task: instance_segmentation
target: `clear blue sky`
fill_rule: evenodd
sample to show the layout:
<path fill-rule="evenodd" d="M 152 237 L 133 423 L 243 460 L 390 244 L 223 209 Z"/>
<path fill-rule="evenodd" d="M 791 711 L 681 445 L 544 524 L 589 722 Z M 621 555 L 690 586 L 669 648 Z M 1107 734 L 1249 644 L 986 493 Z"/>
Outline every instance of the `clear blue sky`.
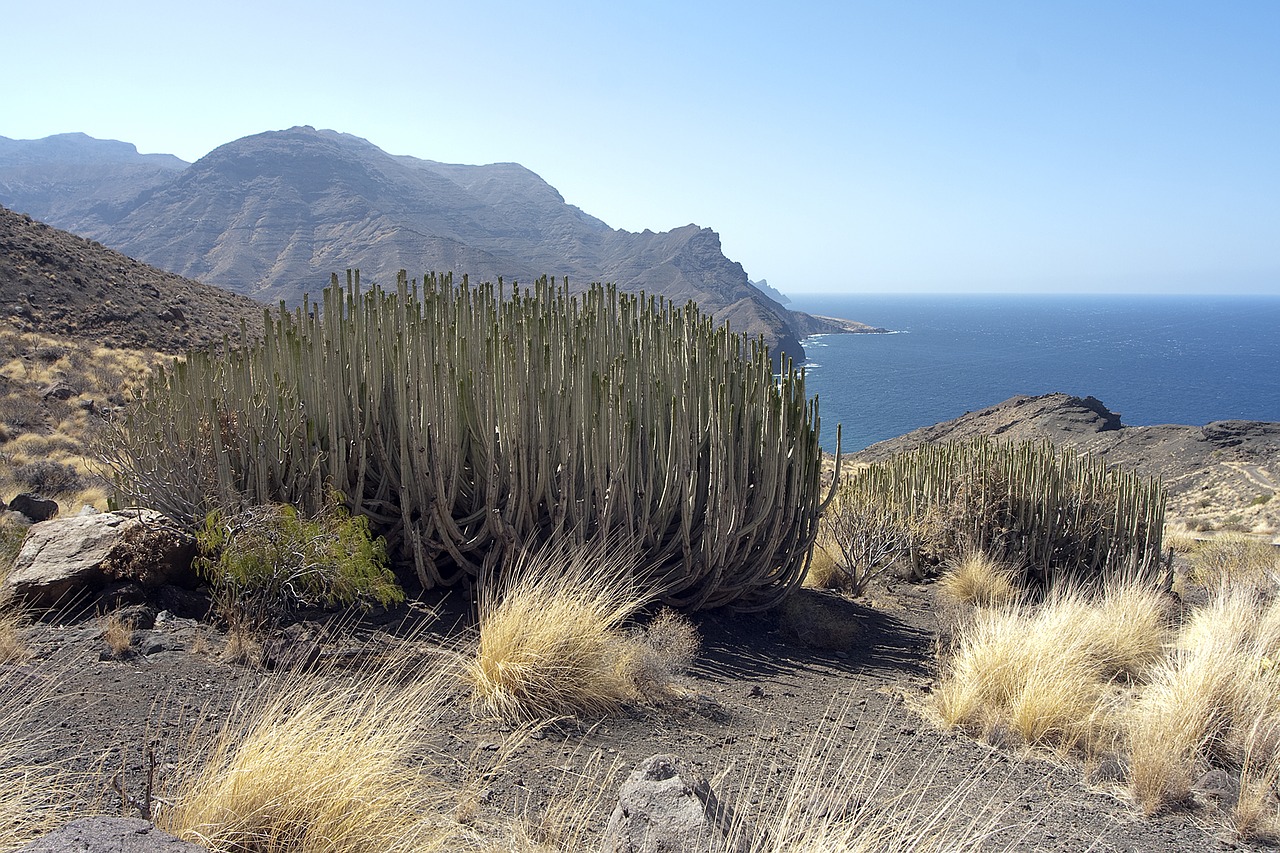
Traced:
<path fill-rule="evenodd" d="M 18 139 L 76 130 L 193 160 L 240 136 L 302 124 L 354 133 L 393 153 L 459 163 L 517 161 L 541 175 L 573 203 L 617 228 L 664 230 L 692 222 L 720 231 L 727 254 L 784 291 L 977 291 L 1280 292 L 1280 1 L 1106 0 L 1102 2 L 698 2 L 326 2 L 70 2 L 10 3 L 4 13 L 6 79 L 0 86 L 0 135 Z"/>

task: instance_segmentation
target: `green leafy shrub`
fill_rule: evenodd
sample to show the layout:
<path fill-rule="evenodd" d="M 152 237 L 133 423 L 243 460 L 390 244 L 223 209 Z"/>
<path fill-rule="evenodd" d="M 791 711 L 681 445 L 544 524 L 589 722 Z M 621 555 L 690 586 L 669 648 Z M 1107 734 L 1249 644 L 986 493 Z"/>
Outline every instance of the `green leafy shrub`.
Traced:
<path fill-rule="evenodd" d="M 934 573 L 939 565 L 955 555 L 978 550 L 1000 561 L 1019 566 L 1020 583 L 1042 587 L 1063 578 L 1091 585 L 1112 577 L 1144 578 L 1166 584 L 1172 579 L 1161 553 L 1165 500 L 1160 481 L 1109 467 L 1102 461 L 1067 448 L 1060 451 L 1050 443 L 1008 444 L 984 438 L 923 446 L 859 470 L 841 485 L 829 525 L 839 538 L 855 577 L 896 558 L 919 577 Z M 843 523 L 843 507 L 874 507 L 873 523 Z M 870 541 L 849 543 L 856 533 Z"/>
<path fill-rule="evenodd" d="M 258 634 L 301 606 L 390 604 L 404 600 L 404 594 L 388 567 L 384 541 L 371 537 L 367 521 L 332 504 L 316 517 L 307 517 L 289 505 L 258 505 L 230 514 L 211 512 L 197 538 L 199 547 L 198 570 L 211 582 L 218 608 L 232 630 Z"/>

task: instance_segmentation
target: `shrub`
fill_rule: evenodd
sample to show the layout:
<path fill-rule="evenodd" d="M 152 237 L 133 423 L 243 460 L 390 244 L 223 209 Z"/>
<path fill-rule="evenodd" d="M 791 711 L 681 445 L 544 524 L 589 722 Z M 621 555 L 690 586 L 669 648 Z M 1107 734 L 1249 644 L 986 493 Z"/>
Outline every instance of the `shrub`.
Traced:
<path fill-rule="evenodd" d="M 1272 575 L 1280 571 L 1280 550 L 1264 539 L 1240 533 L 1224 533 L 1200 543 L 1191 556 L 1191 576 L 1193 581 L 1211 586 L 1269 583 Z"/>
<path fill-rule="evenodd" d="M 371 537 L 366 521 L 333 504 L 314 517 L 307 517 L 287 505 L 263 505 L 230 514 L 211 512 L 197 538 L 201 554 L 197 566 L 213 587 L 216 602 L 233 632 L 259 633 L 300 606 L 325 606 L 378 603 L 384 605 L 403 600 L 404 594 L 388 568 L 384 542 Z"/>
<path fill-rule="evenodd" d="M 856 488 L 841 488 L 821 519 L 819 538 L 824 550 L 833 555 L 825 572 L 828 578 L 823 587 L 840 589 L 852 595 L 862 595 L 872 579 L 882 574 L 911 552 L 912 529 L 897 518 L 891 507 Z"/>
<path fill-rule="evenodd" d="M 1107 467 L 1102 461 L 1045 443 L 1008 444 L 986 439 L 921 446 L 856 472 L 841 487 L 838 500 L 856 505 L 880 506 L 900 532 L 900 554 L 920 576 L 931 572 L 953 555 L 974 549 L 1019 566 L 1022 584 L 1044 588 L 1061 581 L 1100 586 L 1109 579 L 1146 578 L 1168 585 L 1172 573 L 1162 560 L 1161 545 L 1165 500 L 1159 481 Z"/>
<path fill-rule="evenodd" d="M 953 599 L 961 603 L 990 607 L 1010 604 L 1017 600 L 1021 592 L 1016 582 L 1018 573 L 1015 568 L 1000 563 L 977 551 L 969 551 L 948 562 L 940 582 L 941 590 Z"/>
<path fill-rule="evenodd" d="M 85 483 L 79 471 L 73 465 L 45 459 L 19 466 L 13 473 L 14 478 L 19 482 L 26 484 L 27 489 L 44 496 L 54 498 L 78 493 L 84 489 Z"/>
<path fill-rule="evenodd" d="M 542 279 L 533 288 L 473 287 L 430 275 L 420 285 L 401 274 L 395 292 L 358 292 L 358 276 L 341 289 L 335 277 L 322 302 L 271 319 L 262 345 L 218 354 L 197 353 L 157 376 L 124 416 L 112 422 L 106 451 L 121 497 L 196 525 L 211 506 L 283 502 L 314 512 L 331 486 L 344 492 L 351 513 L 366 516 L 398 562 L 413 564 L 425 588 L 477 579 L 504 556 L 551 541 L 586 544 L 626 530 L 644 551 L 643 559 L 670 579 L 665 602 L 684 610 L 733 604 L 740 609 L 767 609 L 799 584 L 824 500 L 816 402 L 805 397 L 803 374 L 787 362 L 778 377 L 766 347 L 712 323 L 691 305 L 682 307 L 597 285 L 580 295 Z"/>

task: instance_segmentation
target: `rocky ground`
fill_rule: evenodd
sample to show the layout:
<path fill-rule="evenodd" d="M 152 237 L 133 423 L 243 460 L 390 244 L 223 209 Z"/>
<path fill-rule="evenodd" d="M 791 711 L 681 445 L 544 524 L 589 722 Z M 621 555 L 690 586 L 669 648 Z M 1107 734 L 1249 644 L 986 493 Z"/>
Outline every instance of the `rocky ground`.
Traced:
<path fill-rule="evenodd" d="M 603 828 L 616 797 L 619 776 L 655 753 L 676 754 L 709 778 L 725 797 L 767 761 L 793 768 L 814 739 L 861 757 L 879 788 L 850 794 L 888 799 L 931 786 L 929 792 L 963 791 L 963 812 L 994 812 L 1002 829 L 990 839 L 987 849 L 1182 851 L 1231 847 L 1206 827 L 1221 826 L 1213 802 L 1144 820 L 1115 790 L 1083 783 L 1081 770 L 1035 756 L 1000 751 L 929 725 L 916 710 L 935 677 L 937 638 L 948 631 L 948 610 L 937 605 L 932 587 L 891 582 L 857 603 L 805 590 L 790 615 L 747 616 L 715 611 L 695 616 L 705 645 L 692 670 L 680 680 L 678 696 L 656 706 L 634 706 L 611 716 L 563 720 L 513 741 L 511 727 L 472 716 L 463 686 L 427 738 L 469 814 L 480 817 L 536 812 L 575 784 L 595 833 Z M 225 636 L 196 617 L 205 604 L 199 595 L 171 593 L 159 603 L 132 611 L 141 620 L 129 653 L 114 655 L 103 640 L 103 618 L 92 613 L 41 619 L 24 632 L 33 657 L 0 666 L 0 678 L 53 688 L 48 712 L 40 716 L 56 735 L 55 759 L 75 761 L 91 773 L 79 796 L 88 807 L 110 813 L 137 814 L 120 793 L 139 798 L 147 780 L 148 750 L 155 751 L 158 792 L 195 749 L 192 733 L 211 732 L 291 674 L 287 665 L 271 671 L 225 661 Z M 472 622 L 472 606 L 459 593 L 426 598 L 325 636 L 323 613 L 292 627 L 273 654 L 280 662 L 322 659 L 333 665 L 333 677 L 344 677 L 374 650 L 412 641 L 427 659 L 463 648 Z M 781 785 L 786 771 L 763 774 L 765 787 Z M 613 766 L 613 776 L 590 769 Z M 751 796 L 738 800 L 750 811 Z"/>
<path fill-rule="evenodd" d="M 220 343 L 225 335 L 237 340 L 243 321 L 251 332 L 261 333 L 263 305 L 246 297 L 151 267 L 90 240 L 56 229 L 25 215 L 0 207 L 0 321 L 15 330 L 61 336 L 100 345 L 176 353 Z"/>

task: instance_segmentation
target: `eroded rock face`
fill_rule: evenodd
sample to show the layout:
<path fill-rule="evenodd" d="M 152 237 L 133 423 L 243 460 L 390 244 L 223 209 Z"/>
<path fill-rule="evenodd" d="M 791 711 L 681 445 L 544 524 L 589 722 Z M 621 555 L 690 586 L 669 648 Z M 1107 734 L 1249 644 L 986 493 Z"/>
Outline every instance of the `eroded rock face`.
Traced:
<path fill-rule="evenodd" d="M 715 853 L 728 850 L 745 853 L 745 844 L 729 846 L 728 841 L 733 825 L 733 817 L 729 810 L 717 800 L 708 782 L 677 757 L 670 755 L 655 755 L 640 763 L 622 786 L 618 804 L 611 817 L 600 849 L 612 853 Z"/>
<path fill-rule="evenodd" d="M 148 821 L 138 818 L 102 816 L 95 816 L 75 820 L 62 829 L 19 848 L 19 853 L 117 853 L 207 853 L 206 849 L 183 841 L 157 828 Z"/>
<path fill-rule="evenodd" d="M 53 519 L 33 525 L 4 584 L 4 591 L 39 607 L 51 607 L 68 601 L 83 592 L 94 592 L 114 581 L 133 581 L 146 588 L 154 588 L 163 584 L 186 583 L 191 580 L 191 562 L 195 553 L 195 541 L 161 514 L 150 510 L 125 510 L 116 512 Z"/>

